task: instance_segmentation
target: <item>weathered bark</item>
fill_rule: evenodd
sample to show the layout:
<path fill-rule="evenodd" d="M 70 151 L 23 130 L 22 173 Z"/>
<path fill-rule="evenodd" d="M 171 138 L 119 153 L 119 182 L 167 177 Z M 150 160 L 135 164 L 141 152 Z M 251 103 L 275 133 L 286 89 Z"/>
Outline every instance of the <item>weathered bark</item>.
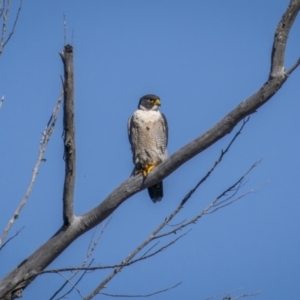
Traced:
<path fill-rule="evenodd" d="M 0 283 L 0 299 L 13 299 L 32 281 L 39 272 L 45 268 L 58 256 L 78 237 L 101 222 L 111 214 L 117 207 L 134 194 L 162 180 L 169 175 L 186 162 L 209 147 L 231 131 L 243 118 L 257 111 L 257 109 L 266 103 L 281 87 L 295 68 L 300 64 L 300 59 L 295 64 L 289 71 L 285 72 L 284 61 L 285 48 L 289 31 L 300 9 L 300 0 L 291 0 L 290 4 L 282 18 L 278 26 L 275 34 L 272 54 L 271 59 L 271 71 L 268 80 L 257 92 L 247 99 L 243 101 L 233 110 L 214 126 L 205 133 L 201 135 L 179 150 L 170 157 L 151 172 L 145 180 L 140 175 L 129 178 L 118 187 L 100 204 L 92 210 L 81 216 L 77 217 L 73 216 L 73 210 L 70 203 L 73 203 L 73 193 L 70 194 L 70 202 L 64 202 L 66 207 L 64 209 L 65 223 L 59 231 L 43 245 L 3 279 Z"/>
<path fill-rule="evenodd" d="M 69 45 L 65 45 L 64 50 L 60 53 L 64 66 L 64 114 L 63 118 L 64 130 L 64 148 L 65 170 L 65 179 L 63 193 L 63 218 L 65 227 L 69 226 L 72 221 L 74 217 L 73 209 L 74 191 L 75 187 L 76 167 L 76 155 L 75 132 L 75 124 L 74 101 L 74 76 L 73 53 L 73 47 Z"/>

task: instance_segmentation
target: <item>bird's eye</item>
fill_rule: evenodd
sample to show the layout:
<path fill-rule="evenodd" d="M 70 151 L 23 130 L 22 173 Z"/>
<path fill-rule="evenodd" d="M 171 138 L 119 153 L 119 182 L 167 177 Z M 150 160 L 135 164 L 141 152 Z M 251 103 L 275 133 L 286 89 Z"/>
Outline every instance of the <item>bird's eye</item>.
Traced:
<path fill-rule="evenodd" d="M 149 101 L 153 103 L 155 100 L 153 99 L 149 99 Z"/>

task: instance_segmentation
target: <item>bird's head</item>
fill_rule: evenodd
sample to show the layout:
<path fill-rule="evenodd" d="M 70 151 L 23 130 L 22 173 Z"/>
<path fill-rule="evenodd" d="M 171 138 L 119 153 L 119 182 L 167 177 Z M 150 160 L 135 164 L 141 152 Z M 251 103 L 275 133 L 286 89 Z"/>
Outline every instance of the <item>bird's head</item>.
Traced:
<path fill-rule="evenodd" d="M 149 94 L 140 98 L 139 104 L 138 107 L 139 109 L 147 111 L 156 111 L 158 110 L 160 105 L 161 105 L 160 98 L 157 96 L 153 94 Z"/>

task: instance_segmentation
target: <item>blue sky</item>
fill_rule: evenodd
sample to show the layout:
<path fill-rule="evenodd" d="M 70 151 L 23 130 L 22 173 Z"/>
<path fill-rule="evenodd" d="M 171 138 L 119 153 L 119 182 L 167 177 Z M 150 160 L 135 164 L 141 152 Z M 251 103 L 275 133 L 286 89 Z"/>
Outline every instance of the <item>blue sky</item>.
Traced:
<path fill-rule="evenodd" d="M 69 43 L 74 29 L 76 85 L 77 176 L 74 210 L 78 216 L 99 204 L 114 188 L 128 178 L 133 167 L 126 126 L 128 117 L 133 113 L 141 96 L 150 93 L 159 95 L 162 102 L 162 110 L 167 117 L 170 130 L 168 150 L 171 154 L 211 127 L 240 102 L 255 92 L 267 79 L 270 67 L 270 55 L 275 29 L 289 1 L 234 0 L 228 1 L 166 1 L 60 1 L 25 1 L 16 32 L 0 59 L 0 96 L 5 95 L 5 101 L 0 112 L 0 138 L 1 144 L 0 173 L 0 228 L 4 228 L 24 194 L 37 156 L 39 142 L 61 88 L 62 63 L 58 53 L 63 47 L 62 14 L 66 13 Z M 276 95 L 254 115 L 218 169 L 194 196 L 174 222 L 180 222 L 193 216 L 236 180 L 256 161 L 263 158 L 263 162 L 251 173 L 244 191 L 266 183 L 263 188 L 229 207 L 205 217 L 192 226 L 192 231 L 170 248 L 153 258 L 127 268 L 107 285 L 106 292 L 117 294 L 148 294 L 183 281 L 180 286 L 166 293 L 155 295 L 151 299 L 205 299 L 211 296 L 243 287 L 242 291 L 234 294 L 254 292 L 266 288 L 256 299 L 295 299 L 299 298 L 300 262 L 300 225 L 299 92 L 300 70 L 296 70 Z M 95 264 L 113 264 L 121 261 L 152 232 L 179 203 L 184 196 L 208 170 L 236 132 L 237 127 L 232 133 L 170 175 L 164 182 L 165 194 L 163 202 L 153 205 L 145 190 L 125 202 L 114 214 L 94 254 Z M 60 118 L 46 153 L 47 162 L 41 166 L 36 184 L 29 200 L 10 234 L 25 226 L 20 236 L 0 252 L 1 277 L 18 264 L 49 238 L 62 224 L 62 191 L 64 171 L 62 135 L 62 122 Z M 84 260 L 92 232 L 88 232 L 72 244 L 50 267 L 77 266 Z M 26 289 L 22 299 L 48 299 L 63 280 L 59 275 L 43 275 Z M 300 21 L 299 16 L 291 31 L 286 53 L 286 67 L 290 67 L 300 55 L 299 29 Z M 79 287 L 85 296 L 108 274 L 100 271 L 88 276 Z M 76 292 L 70 299 L 80 299 Z"/>

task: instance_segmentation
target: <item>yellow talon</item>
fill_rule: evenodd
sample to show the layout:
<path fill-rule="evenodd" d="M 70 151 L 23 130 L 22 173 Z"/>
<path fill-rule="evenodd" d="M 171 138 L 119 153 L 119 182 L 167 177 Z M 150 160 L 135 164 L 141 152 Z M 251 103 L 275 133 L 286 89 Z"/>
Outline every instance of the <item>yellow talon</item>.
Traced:
<path fill-rule="evenodd" d="M 143 176 L 146 177 L 150 171 L 154 169 L 157 165 L 158 164 L 154 164 L 152 165 L 148 165 L 143 168 L 142 173 L 143 171 Z"/>

